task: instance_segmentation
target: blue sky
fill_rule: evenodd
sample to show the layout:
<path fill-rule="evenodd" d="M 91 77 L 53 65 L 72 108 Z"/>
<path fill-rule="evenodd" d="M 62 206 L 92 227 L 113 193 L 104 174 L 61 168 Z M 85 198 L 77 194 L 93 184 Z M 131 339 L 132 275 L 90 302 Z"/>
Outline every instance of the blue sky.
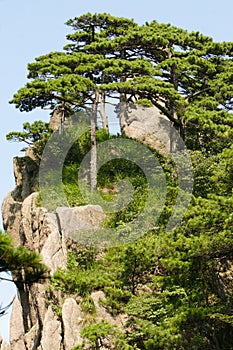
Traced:
<path fill-rule="evenodd" d="M 22 146 L 5 141 L 5 135 L 10 131 L 21 130 L 24 121 L 31 121 L 41 119 L 48 121 L 48 112 L 37 110 L 31 113 L 21 113 L 8 103 L 16 91 L 26 83 L 27 65 L 36 57 L 49 52 L 62 50 L 66 42 L 65 36 L 69 30 L 64 24 L 68 19 L 89 12 L 107 12 L 117 16 L 134 18 L 136 22 L 141 23 L 155 19 L 159 22 L 172 24 L 190 31 L 196 30 L 212 37 L 217 41 L 233 41 L 233 0 L 218 1 L 214 0 L 197 0 L 193 1 L 183 0 L 165 0 L 161 1 L 147 0 L 140 1 L 130 0 L 87 0 L 83 1 L 71 0 L 42 0 L 38 1 L 24 0 L 0 0 L 0 41 L 1 45 L 0 62 L 0 113 L 1 117 L 0 140 L 0 161 L 1 167 L 0 176 L 0 202 L 14 186 L 12 160 L 15 155 L 20 155 Z M 8 301 L 11 297 L 13 287 L 3 288 L 3 283 L 0 283 L 0 300 Z M 0 334 L 7 339 L 9 330 L 7 318 L 0 318 Z"/>

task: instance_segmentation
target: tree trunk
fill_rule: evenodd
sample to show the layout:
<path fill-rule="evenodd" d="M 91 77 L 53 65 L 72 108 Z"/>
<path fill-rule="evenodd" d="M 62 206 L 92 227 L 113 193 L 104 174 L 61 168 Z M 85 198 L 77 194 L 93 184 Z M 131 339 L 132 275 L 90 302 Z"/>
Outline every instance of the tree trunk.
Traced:
<path fill-rule="evenodd" d="M 120 104 L 119 121 L 120 125 L 121 133 L 124 134 L 124 130 L 127 125 L 127 113 L 126 94 L 124 93 L 120 93 Z M 122 59 L 126 59 L 126 54 L 125 49 L 121 49 L 120 52 L 120 58 Z M 121 76 L 120 78 L 120 82 L 124 82 L 126 81 L 126 77 L 125 76 Z"/>
<path fill-rule="evenodd" d="M 121 133 L 124 134 L 124 130 L 127 125 L 127 106 L 126 101 L 125 94 L 121 94 L 120 97 L 120 104 L 119 121 L 120 125 Z"/>
<path fill-rule="evenodd" d="M 90 177 L 91 191 L 95 191 L 97 187 L 97 157 L 96 138 L 96 127 L 97 111 L 99 99 L 99 94 L 98 90 L 96 90 L 95 95 L 95 99 L 93 103 L 92 112 L 91 110 L 90 130 L 91 152 L 90 169 Z"/>
<path fill-rule="evenodd" d="M 100 113 L 102 121 L 102 125 L 104 129 L 108 132 L 109 132 L 108 117 L 106 113 L 106 96 L 105 92 L 102 92 L 101 96 Z"/>
<path fill-rule="evenodd" d="M 176 122 L 171 123 L 170 143 L 170 149 L 171 153 L 176 151 L 178 146 L 178 142 L 175 130 L 174 127 L 179 133 L 180 137 L 184 140 L 184 135 L 185 137 L 184 130 L 184 124 L 181 119 L 178 113 L 178 112 L 174 106 L 173 101 L 171 101 L 170 110 L 171 116 L 173 120 L 178 121 Z M 179 87 L 179 81 L 178 76 L 177 69 L 175 64 L 173 64 L 171 68 L 171 83 L 172 83 L 175 90 L 178 91 Z M 171 58 L 173 54 L 169 53 L 169 58 Z"/>

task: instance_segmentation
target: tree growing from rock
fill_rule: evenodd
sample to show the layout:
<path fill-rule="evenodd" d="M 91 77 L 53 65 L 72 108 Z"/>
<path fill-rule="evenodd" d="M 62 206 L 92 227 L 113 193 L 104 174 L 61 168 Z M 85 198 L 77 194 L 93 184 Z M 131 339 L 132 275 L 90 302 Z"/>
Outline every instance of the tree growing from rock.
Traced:
<path fill-rule="evenodd" d="M 231 140 L 232 132 L 232 105 L 233 77 L 231 73 L 232 69 L 233 43 L 215 43 L 212 38 L 203 35 L 198 32 L 191 32 L 166 24 L 160 24 L 155 21 L 140 26 L 132 20 L 112 16 L 108 14 L 88 14 L 68 20 L 67 24 L 75 32 L 67 35 L 67 39 L 71 41 L 61 52 L 52 52 L 46 55 L 36 58 L 35 62 L 28 64 L 28 73 L 29 82 L 15 94 L 11 102 L 22 111 L 30 111 L 38 107 L 54 109 L 59 105 L 65 104 L 74 110 L 83 109 L 90 115 L 91 145 L 91 188 L 96 189 L 96 150 L 95 131 L 97 123 L 97 114 L 101 113 L 102 125 L 108 131 L 108 125 L 106 107 L 108 103 L 118 106 L 120 125 L 123 133 L 126 122 L 125 115 L 129 103 L 135 103 L 154 106 L 164 115 L 186 140 L 189 148 L 196 149 L 203 147 L 210 151 L 216 152 L 227 146 Z"/>
<path fill-rule="evenodd" d="M 49 125 L 49 123 L 46 123 L 42 121 L 35 121 L 35 122 L 31 124 L 27 122 L 23 124 L 23 131 L 15 131 L 11 132 L 6 135 L 6 139 L 9 141 L 18 142 L 22 142 L 26 144 L 26 147 L 21 150 L 24 151 L 29 147 L 32 149 L 34 156 L 40 159 L 41 156 L 45 145 L 48 139 L 51 134 L 52 130 Z"/>

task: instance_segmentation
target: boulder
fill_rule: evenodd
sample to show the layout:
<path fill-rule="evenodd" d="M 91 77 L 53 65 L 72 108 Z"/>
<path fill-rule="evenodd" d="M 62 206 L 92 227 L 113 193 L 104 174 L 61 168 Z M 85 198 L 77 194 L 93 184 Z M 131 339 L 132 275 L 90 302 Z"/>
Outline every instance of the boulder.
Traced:
<path fill-rule="evenodd" d="M 58 226 L 63 236 L 68 238 L 72 238 L 78 242 L 85 243 L 85 234 L 87 234 L 86 237 L 91 240 L 92 233 L 94 234 L 96 229 L 100 228 L 106 216 L 101 206 L 97 205 L 87 205 L 71 208 L 63 207 L 59 207 L 55 210 Z"/>
<path fill-rule="evenodd" d="M 147 145 L 156 150 L 160 153 L 164 155 L 176 150 L 178 143 L 178 134 L 167 117 L 161 114 L 159 110 L 155 107 L 144 107 L 137 105 L 132 105 L 129 109 L 125 116 L 125 124 L 123 129 L 123 133 L 129 137 L 137 140 Z"/>

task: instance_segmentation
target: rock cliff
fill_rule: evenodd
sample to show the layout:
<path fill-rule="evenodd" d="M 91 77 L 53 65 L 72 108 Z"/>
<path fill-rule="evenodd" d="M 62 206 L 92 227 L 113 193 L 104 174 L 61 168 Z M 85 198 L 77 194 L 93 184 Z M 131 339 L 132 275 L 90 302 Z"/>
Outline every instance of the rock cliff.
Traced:
<path fill-rule="evenodd" d="M 58 208 L 56 213 L 50 213 L 44 208 L 37 205 L 38 193 L 34 192 L 36 181 L 36 167 L 31 158 L 14 158 L 14 168 L 16 183 L 16 187 L 5 199 L 2 206 L 2 212 L 4 228 L 11 236 L 16 246 L 22 245 L 40 254 L 44 263 L 50 270 L 52 275 L 58 268 L 66 268 L 67 258 L 67 243 L 70 239 L 68 235 L 72 227 L 76 229 L 83 228 L 97 227 L 105 217 L 101 207 L 91 205 L 74 208 Z M 71 297 L 63 298 L 59 292 L 51 289 L 48 282 L 41 284 L 35 284 L 31 286 L 21 286 L 18 290 L 18 298 L 15 299 L 11 318 L 10 345 L 0 342 L 0 350 L 58 350 L 62 349 L 69 350 L 82 342 L 80 332 L 82 328 L 84 316 L 80 306 L 80 302 Z M 98 319 L 106 318 L 106 313 L 98 304 L 99 296 L 97 291 L 91 295 L 96 306 Z M 61 310 L 60 314 L 56 313 L 48 301 L 49 292 Z M 108 315 L 111 322 L 116 322 Z"/>

